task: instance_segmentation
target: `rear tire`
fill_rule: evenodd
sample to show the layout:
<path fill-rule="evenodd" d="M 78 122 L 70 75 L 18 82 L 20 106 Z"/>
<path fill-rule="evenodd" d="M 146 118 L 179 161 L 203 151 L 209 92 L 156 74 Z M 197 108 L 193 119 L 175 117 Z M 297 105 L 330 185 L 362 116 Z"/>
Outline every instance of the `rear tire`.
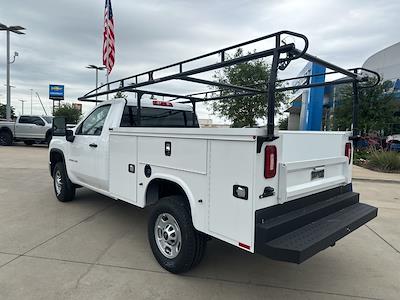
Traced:
<path fill-rule="evenodd" d="M 74 199 L 75 195 L 75 188 L 73 184 L 68 177 L 65 167 L 64 163 L 62 162 L 58 162 L 55 166 L 53 172 L 53 184 L 55 193 L 58 200 L 62 202 L 66 202 L 71 201 Z"/>
<path fill-rule="evenodd" d="M 196 231 L 193 226 L 191 216 L 184 197 L 175 195 L 162 198 L 155 206 L 150 214 L 148 225 L 148 238 L 153 254 L 160 265 L 169 272 L 176 274 L 186 272 L 198 264 L 204 256 L 206 245 L 206 239 L 204 235 Z"/>
<path fill-rule="evenodd" d="M 12 143 L 13 139 L 12 134 L 7 131 L 4 131 L 0 132 L 0 145 L 3 146 L 8 146 L 12 145 Z"/>
<path fill-rule="evenodd" d="M 34 144 L 34 141 L 28 140 L 29 141 L 24 141 L 24 144 L 28 146 L 30 146 Z"/>

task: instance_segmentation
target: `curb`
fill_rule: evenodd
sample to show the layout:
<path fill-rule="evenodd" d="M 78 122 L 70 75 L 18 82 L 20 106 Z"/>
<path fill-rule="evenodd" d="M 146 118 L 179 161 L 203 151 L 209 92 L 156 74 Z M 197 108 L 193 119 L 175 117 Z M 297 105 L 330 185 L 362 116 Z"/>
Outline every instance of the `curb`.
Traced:
<path fill-rule="evenodd" d="M 377 182 L 381 183 L 396 184 L 400 184 L 400 180 L 384 179 L 379 179 L 365 178 L 353 177 L 352 180 L 357 181 Z"/>

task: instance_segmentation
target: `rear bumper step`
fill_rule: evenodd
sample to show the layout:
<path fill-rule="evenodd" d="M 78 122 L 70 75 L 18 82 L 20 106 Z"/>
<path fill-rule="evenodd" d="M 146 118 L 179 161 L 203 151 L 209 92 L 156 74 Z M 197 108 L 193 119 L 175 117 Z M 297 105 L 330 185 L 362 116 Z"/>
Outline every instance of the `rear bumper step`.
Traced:
<path fill-rule="evenodd" d="M 301 263 L 326 248 L 333 245 L 337 241 L 377 216 L 377 208 L 362 203 L 358 203 L 359 194 L 351 192 L 351 185 L 344 187 L 334 189 L 297 200 L 291 201 L 296 203 L 291 203 L 261 210 L 256 212 L 256 252 L 273 259 L 278 260 L 296 263 Z"/>

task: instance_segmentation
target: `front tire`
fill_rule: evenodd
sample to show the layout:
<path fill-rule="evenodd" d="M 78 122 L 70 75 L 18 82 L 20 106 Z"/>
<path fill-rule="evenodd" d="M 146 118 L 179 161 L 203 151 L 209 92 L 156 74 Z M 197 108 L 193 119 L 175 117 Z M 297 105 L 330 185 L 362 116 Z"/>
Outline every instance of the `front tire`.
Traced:
<path fill-rule="evenodd" d="M 73 200 L 75 196 L 75 188 L 73 184 L 68 177 L 65 166 L 63 162 L 58 162 L 55 166 L 53 172 L 53 184 L 55 193 L 58 200 L 62 202 L 67 202 Z"/>
<path fill-rule="evenodd" d="M 193 226 L 191 216 L 184 197 L 176 195 L 162 198 L 153 209 L 150 215 L 148 225 L 148 238 L 153 254 L 160 265 L 169 272 L 177 274 L 188 271 L 200 262 L 204 254 L 206 246 L 206 240 L 204 235 L 196 231 Z"/>

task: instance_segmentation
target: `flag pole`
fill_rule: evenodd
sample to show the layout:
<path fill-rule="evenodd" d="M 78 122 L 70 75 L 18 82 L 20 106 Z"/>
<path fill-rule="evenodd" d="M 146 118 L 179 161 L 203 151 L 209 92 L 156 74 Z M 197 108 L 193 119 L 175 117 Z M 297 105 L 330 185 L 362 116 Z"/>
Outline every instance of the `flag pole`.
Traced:
<path fill-rule="evenodd" d="M 108 92 L 110 89 L 109 86 L 109 74 L 107 70 L 106 75 L 107 89 Z M 107 93 L 106 97 L 108 97 L 105 99 L 109 100 L 109 94 Z"/>

